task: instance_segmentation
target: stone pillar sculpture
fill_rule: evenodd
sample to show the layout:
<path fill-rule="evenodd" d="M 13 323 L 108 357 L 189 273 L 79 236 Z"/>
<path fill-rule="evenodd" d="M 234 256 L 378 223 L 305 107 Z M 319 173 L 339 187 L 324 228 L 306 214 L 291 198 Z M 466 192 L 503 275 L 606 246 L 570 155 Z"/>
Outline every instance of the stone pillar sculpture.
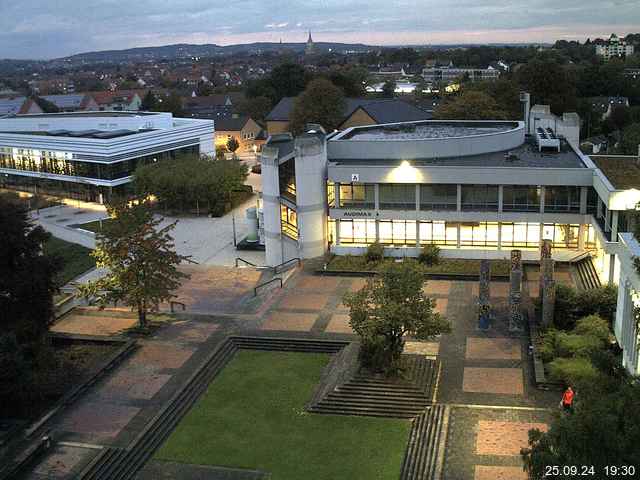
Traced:
<path fill-rule="evenodd" d="M 522 252 L 519 250 L 511 250 L 511 257 L 510 282 L 509 307 L 509 329 L 512 331 L 523 330 L 523 318 L 521 310 L 522 297 L 521 299 L 522 279 L 523 275 L 522 268 Z"/>
<path fill-rule="evenodd" d="M 555 303 L 556 295 L 555 281 L 551 279 L 545 283 L 543 292 L 542 301 L 542 324 L 546 327 L 552 325 L 554 320 Z"/>
<path fill-rule="evenodd" d="M 490 266 L 490 261 L 485 259 L 486 260 L 481 260 L 480 267 L 479 298 L 478 305 L 478 324 L 479 328 L 485 330 L 489 327 L 490 311 L 490 283 L 491 279 Z"/>
<path fill-rule="evenodd" d="M 553 269 L 554 267 L 552 257 L 552 241 L 548 239 L 543 239 L 541 246 L 540 268 L 539 283 L 539 289 L 538 294 L 540 301 L 543 297 L 544 281 L 545 275 L 553 277 Z"/>

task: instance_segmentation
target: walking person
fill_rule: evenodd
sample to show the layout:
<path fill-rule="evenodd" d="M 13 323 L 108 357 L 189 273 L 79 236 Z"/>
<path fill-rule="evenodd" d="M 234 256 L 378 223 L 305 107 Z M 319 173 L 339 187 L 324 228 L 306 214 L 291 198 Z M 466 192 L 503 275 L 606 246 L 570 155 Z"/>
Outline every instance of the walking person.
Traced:
<path fill-rule="evenodd" d="M 573 413 L 573 408 L 574 392 L 572 389 L 570 385 L 569 385 L 562 395 L 561 405 L 564 411 L 568 413 Z"/>

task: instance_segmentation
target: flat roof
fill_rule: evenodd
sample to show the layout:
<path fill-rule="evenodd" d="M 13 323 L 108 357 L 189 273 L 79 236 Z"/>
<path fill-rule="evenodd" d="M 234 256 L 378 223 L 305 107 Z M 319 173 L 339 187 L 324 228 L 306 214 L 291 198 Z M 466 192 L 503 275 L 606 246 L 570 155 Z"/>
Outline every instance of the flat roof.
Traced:
<path fill-rule="evenodd" d="M 412 166 L 438 166 L 483 167 L 542 168 L 574 168 L 578 169 L 587 168 L 577 153 L 568 144 L 563 144 L 560 152 L 547 150 L 539 152 L 537 147 L 529 141 L 511 150 L 456 157 L 420 158 L 390 159 L 328 159 L 334 165 L 388 166 L 399 166 L 404 160 L 409 161 Z"/>
<path fill-rule="evenodd" d="M 509 131 L 518 127 L 518 122 L 498 121 L 444 121 L 430 121 L 379 125 L 356 127 L 332 140 L 337 141 L 343 140 L 362 141 L 416 140 L 426 139 L 441 139 L 466 137 L 500 133 Z"/>
<path fill-rule="evenodd" d="M 29 114 L 17 115 L 13 118 L 47 118 L 66 117 L 70 118 L 79 117 L 130 117 L 156 115 L 163 113 L 161 112 L 145 112 L 123 111 L 82 111 L 78 112 L 70 112 L 48 113 Z"/>
<path fill-rule="evenodd" d="M 607 178 L 616 190 L 636 189 L 640 189 L 640 168 L 638 156 L 608 155 L 590 155 L 591 159 Z"/>
<path fill-rule="evenodd" d="M 49 136 L 56 137 L 87 138 L 100 139 L 109 139 L 122 137 L 142 133 L 153 131 L 153 129 L 135 130 L 120 129 L 118 130 L 91 130 L 77 131 L 61 130 L 39 131 L 0 131 L 0 134 L 25 135 Z"/>

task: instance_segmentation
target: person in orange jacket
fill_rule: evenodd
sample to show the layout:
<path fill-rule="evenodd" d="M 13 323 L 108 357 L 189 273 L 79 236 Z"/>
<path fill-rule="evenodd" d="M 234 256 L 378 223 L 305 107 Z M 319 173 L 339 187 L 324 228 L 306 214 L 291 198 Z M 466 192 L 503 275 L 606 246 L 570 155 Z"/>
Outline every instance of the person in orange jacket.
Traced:
<path fill-rule="evenodd" d="M 561 404 L 565 412 L 571 413 L 573 410 L 574 391 L 572 389 L 569 385 L 564 392 L 562 397 Z"/>

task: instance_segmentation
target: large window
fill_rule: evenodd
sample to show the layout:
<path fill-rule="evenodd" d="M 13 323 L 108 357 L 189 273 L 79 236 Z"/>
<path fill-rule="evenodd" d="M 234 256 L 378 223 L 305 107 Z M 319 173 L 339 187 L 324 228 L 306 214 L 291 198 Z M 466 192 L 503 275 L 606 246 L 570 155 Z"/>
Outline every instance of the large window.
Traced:
<path fill-rule="evenodd" d="M 462 185 L 462 210 L 481 211 L 498 211 L 498 186 L 492 185 Z"/>
<path fill-rule="evenodd" d="M 541 232 L 539 223 L 530 223 L 518 222 L 516 223 L 501 223 L 501 244 L 502 248 L 513 248 L 526 249 L 524 248 L 537 249 L 540 245 L 540 234 Z"/>
<path fill-rule="evenodd" d="M 432 222 L 419 222 L 419 231 L 421 244 L 427 244 L 431 243 L 443 246 L 457 247 L 458 239 L 458 227 L 456 223 L 450 223 L 442 221 L 434 221 Z"/>
<path fill-rule="evenodd" d="M 371 209 L 375 208 L 375 185 L 371 184 L 340 184 L 340 208 L 354 208 Z"/>
<path fill-rule="evenodd" d="M 503 188 L 503 211 L 537 212 L 540 210 L 540 206 L 541 190 L 539 186 L 513 186 L 505 185 Z"/>
<path fill-rule="evenodd" d="M 297 221 L 297 216 L 296 211 L 285 205 L 281 203 L 281 229 L 282 233 L 295 240 L 297 240 L 298 236 Z"/>
<path fill-rule="evenodd" d="M 420 185 L 420 210 L 457 210 L 457 185 L 453 184 L 444 184 L 440 185 Z"/>
<path fill-rule="evenodd" d="M 545 186 L 545 212 L 580 212 L 580 187 L 568 186 Z"/>
<path fill-rule="evenodd" d="M 398 210 L 415 210 L 416 206 L 416 187 L 412 184 L 379 184 L 379 209 Z"/>
<path fill-rule="evenodd" d="M 548 239 L 553 241 L 553 248 L 565 249 L 563 248 L 572 249 L 577 249 L 579 242 L 579 224 L 544 224 L 543 226 L 542 239 Z"/>
<path fill-rule="evenodd" d="M 295 166 L 295 158 L 292 158 L 279 165 L 279 179 L 280 195 L 285 197 L 295 202 L 296 200 L 296 189 Z"/>
<path fill-rule="evenodd" d="M 588 187 L 587 194 L 587 214 L 597 215 L 597 209 L 598 203 L 600 199 L 596 191 L 593 187 Z"/>
<path fill-rule="evenodd" d="M 498 245 L 498 222 L 465 223 L 460 223 L 460 244 L 462 248 L 469 247 L 491 247 L 496 248 Z"/>
<path fill-rule="evenodd" d="M 340 220 L 340 244 L 370 244 L 376 242 L 376 227 L 375 220 Z"/>
<path fill-rule="evenodd" d="M 400 246 L 407 245 L 416 245 L 416 221 L 395 221 L 397 220 L 392 221 L 378 221 L 379 235 L 379 243 Z"/>

